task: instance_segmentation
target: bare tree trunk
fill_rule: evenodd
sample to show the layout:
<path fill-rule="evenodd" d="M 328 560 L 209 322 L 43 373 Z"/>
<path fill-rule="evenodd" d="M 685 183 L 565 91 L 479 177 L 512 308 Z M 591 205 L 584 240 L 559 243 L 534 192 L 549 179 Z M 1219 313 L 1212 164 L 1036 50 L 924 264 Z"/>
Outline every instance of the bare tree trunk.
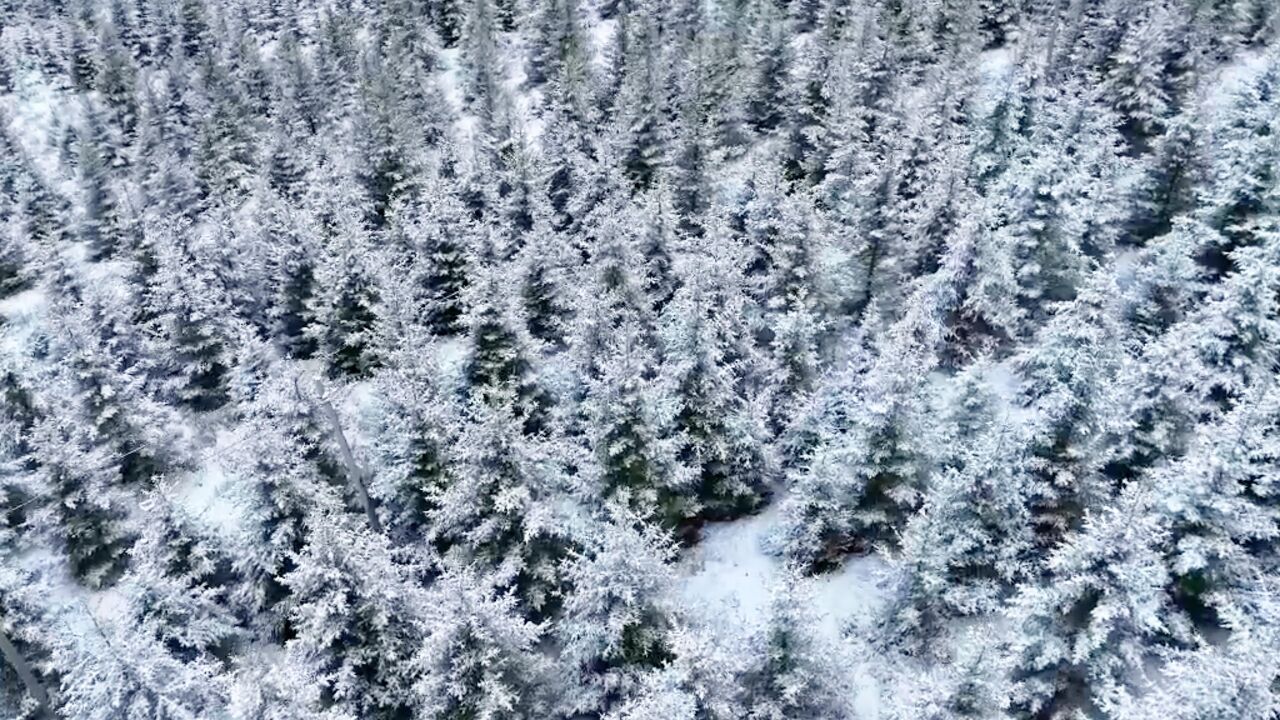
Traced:
<path fill-rule="evenodd" d="M 15 670 L 30 696 L 36 701 L 45 713 L 50 713 L 49 696 L 37 678 L 31 666 L 1 629 L 0 632 L 0 654 Z M 4 619 L 0 616 L 0 627 Z"/>
<path fill-rule="evenodd" d="M 381 533 L 382 529 L 374 504 L 368 493 L 366 471 L 356 460 L 342 427 L 339 415 L 330 402 L 321 397 L 312 401 L 325 417 L 330 426 L 330 433 L 338 446 L 342 455 L 348 481 L 353 493 L 365 512 L 370 526 L 374 532 Z M 295 390 L 297 385 L 295 380 Z"/>

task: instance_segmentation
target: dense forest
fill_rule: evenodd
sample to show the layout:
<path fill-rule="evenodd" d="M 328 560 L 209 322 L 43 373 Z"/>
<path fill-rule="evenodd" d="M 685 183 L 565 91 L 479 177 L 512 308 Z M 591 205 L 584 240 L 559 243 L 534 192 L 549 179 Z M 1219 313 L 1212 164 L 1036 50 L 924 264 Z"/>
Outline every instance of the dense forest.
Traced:
<path fill-rule="evenodd" d="M 1255 0 L 0 0 L 0 718 L 22 720 L 1276 720 L 1280 700 L 1280 2 Z"/>

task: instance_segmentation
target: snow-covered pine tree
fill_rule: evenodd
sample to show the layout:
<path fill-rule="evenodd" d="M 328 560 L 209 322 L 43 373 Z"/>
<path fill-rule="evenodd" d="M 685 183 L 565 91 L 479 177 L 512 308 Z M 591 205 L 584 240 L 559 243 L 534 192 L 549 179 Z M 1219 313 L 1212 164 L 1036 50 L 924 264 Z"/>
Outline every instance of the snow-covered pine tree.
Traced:
<path fill-rule="evenodd" d="M 1114 279 L 1104 273 L 1096 276 L 1076 300 L 1062 305 L 1040 335 L 1039 342 L 1013 360 L 1021 380 L 1021 402 L 1032 414 L 1025 423 L 1032 454 L 1031 469 L 1034 475 L 1032 507 L 1041 542 L 1051 546 L 1081 522 L 1089 508 L 1101 507 L 1109 495 L 1108 481 L 1100 474 L 1103 454 L 1100 445 L 1105 442 L 1108 428 L 1115 418 L 1113 379 L 1121 363 L 1116 341 L 1119 331 L 1112 298 L 1115 294 Z"/>
<path fill-rule="evenodd" d="M 146 633 L 162 643 L 167 652 L 182 660 L 228 661 L 250 636 L 248 611 L 244 589 L 234 567 L 233 548 L 225 539 L 207 531 L 165 489 L 147 494 L 140 507 L 150 517 L 130 551 L 132 565 L 120 584 L 128 603 L 128 616 L 140 633 Z"/>
<path fill-rule="evenodd" d="M 1218 127 L 1213 134 L 1214 149 L 1203 205 L 1207 223 L 1222 235 L 1222 245 L 1205 249 L 1201 261 L 1216 279 L 1238 270 L 1233 251 L 1259 243 L 1276 216 L 1276 184 L 1280 174 L 1276 166 L 1276 144 L 1280 135 L 1273 130 L 1280 119 L 1274 100 L 1280 89 L 1280 60 L 1271 57 L 1263 70 L 1237 90 L 1230 100 Z"/>
<path fill-rule="evenodd" d="M 754 399 L 762 380 L 759 361 L 743 317 L 747 298 L 743 288 L 740 254 L 721 244 L 719 235 L 702 242 L 677 268 L 683 284 L 662 314 L 662 363 L 658 381 L 677 405 L 673 426 L 680 445 L 678 460 L 697 475 L 695 494 L 698 516 L 712 519 L 726 519 L 755 509 L 770 491 L 778 470 L 767 441 L 768 432 Z"/>
<path fill-rule="evenodd" d="M 544 628 L 522 618 L 512 595 L 493 592 L 484 580 L 470 574 L 449 572 L 437 579 L 427 593 L 431 608 L 427 618 L 427 634 L 411 663 L 421 672 L 412 689 L 415 716 L 443 720 L 466 717 L 526 720 L 549 716 L 549 701 L 555 696 L 547 661 L 537 650 Z"/>
<path fill-rule="evenodd" d="M 290 661 L 310 669 L 324 704 L 337 707 L 355 717 L 394 717 L 413 709 L 413 688 L 426 672 L 412 661 L 426 638 L 429 598 L 414 577 L 421 569 L 413 562 L 397 558 L 385 538 L 356 525 L 349 519 L 318 512 L 307 523 L 306 545 L 292 557 L 294 566 L 279 580 L 289 591 L 288 617 L 296 636 L 285 644 Z"/>
<path fill-rule="evenodd" d="M 1170 573 L 1159 550 L 1169 535 L 1158 516 L 1150 512 L 1154 498 L 1149 488 L 1134 486 L 1109 507 L 1088 517 L 1079 532 L 1071 534 L 1049 557 L 1045 579 L 1025 585 L 1008 610 L 1019 632 L 1014 641 L 1014 671 L 1013 712 L 1033 717 L 1066 718 L 1090 712 L 1110 713 L 1129 698 L 1129 679 L 1142 676 L 1144 654 L 1168 636 L 1171 600 L 1166 591 Z"/>
<path fill-rule="evenodd" d="M 848 704 L 849 691 L 836 658 L 818 637 L 809 600 L 811 596 L 803 578 L 788 573 L 771 589 L 767 615 L 752 639 L 751 660 L 743 676 L 741 691 L 746 718 L 764 720 L 807 717 L 846 717 L 850 711 Z"/>
<path fill-rule="evenodd" d="M 493 229 L 485 227 L 478 230 L 488 235 L 477 240 L 474 255 L 469 264 L 474 275 L 464 302 L 468 312 L 463 319 L 468 329 L 464 395 L 471 400 L 509 408 L 522 424 L 526 433 L 532 435 L 545 431 L 552 398 L 538 378 L 530 339 L 518 294 L 503 291 L 512 281 L 508 265 L 499 259 Z"/>
<path fill-rule="evenodd" d="M 937 649 L 948 641 L 946 622 L 953 617 L 980 616 L 997 611 L 1012 588 L 1034 576 L 1031 565 L 1035 541 L 1029 508 L 1029 463 L 1015 427 L 998 420 L 984 433 L 956 438 L 969 447 L 957 465 L 944 467 L 932 477 L 920 510 L 907 521 L 901 537 L 900 582 L 884 616 L 884 642 L 915 652 Z"/>
<path fill-rule="evenodd" d="M 1169 528 L 1168 547 L 1171 570 L 1169 593 L 1203 633 L 1222 628 L 1236 634 L 1265 621 L 1269 608 L 1257 605 L 1266 582 L 1257 571 L 1276 564 L 1275 541 L 1280 532 L 1274 519 L 1276 466 L 1280 461 L 1277 444 L 1280 398 L 1273 380 L 1250 390 L 1238 406 L 1219 421 L 1207 426 L 1197 442 L 1181 460 L 1153 471 L 1153 484 L 1166 498 L 1159 512 Z"/>
<path fill-rule="evenodd" d="M 430 500 L 434 507 L 428 512 L 428 537 L 448 560 L 477 567 L 494 586 L 513 591 L 520 604 L 519 611 L 536 620 L 551 616 L 562 601 L 560 565 L 574 539 L 566 535 L 553 500 L 563 487 L 552 444 L 525 435 L 521 420 L 510 405 L 490 406 L 477 400 L 468 409 L 459 440 L 452 449 L 449 482 L 438 488 Z"/>
<path fill-rule="evenodd" d="M 326 362 L 332 376 L 347 375 L 366 378 L 379 363 L 374 340 L 379 301 L 375 275 L 373 269 L 376 259 L 372 239 L 364 225 L 367 212 L 354 179 L 340 163 L 330 171 L 335 174 L 315 180 L 328 184 L 314 188 L 306 229 L 322 238 L 314 276 L 315 291 L 308 311 L 314 322 L 306 329 L 317 346 L 317 352 Z"/>
<path fill-rule="evenodd" d="M 249 584 L 247 602 L 254 611 L 263 614 L 268 631 L 287 636 L 286 614 L 289 589 L 281 579 L 296 566 L 296 555 L 304 550 L 307 540 L 306 521 L 315 514 L 335 514 L 343 501 L 333 479 L 339 475 L 311 407 L 285 369 L 277 365 L 263 344 L 247 343 L 241 352 L 233 372 L 232 396 L 244 415 L 226 457 L 227 467 L 239 479 L 231 491 L 241 509 L 240 540 L 235 568 Z"/>
<path fill-rule="evenodd" d="M 96 260 L 109 259 L 119 251 L 127 249 L 127 240 L 130 230 L 120 171 L 115 161 L 120 149 L 112 139 L 99 109 L 92 103 L 86 103 L 84 126 L 78 133 L 80 183 L 83 194 L 83 214 L 80 225 L 79 237 L 89 246 L 90 257 Z"/>
<path fill-rule="evenodd" d="M 645 0 L 636 1 L 618 31 L 626 33 L 618 79 L 619 87 L 610 112 L 614 126 L 612 133 L 613 149 L 634 189 L 643 190 L 652 187 L 659 170 L 666 163 L 667 143 L 662 122 L 667 106 L 661 74 L 664 70 L 660 56 L 662 39 L 657 8 Z"/>
<path fill-rule="evenodd" d="M 154 248 L 156 265 L 155 274 L 145 291 L 144 312 L 151 318 L 149 331 L 164 349 L 153 354 L 169 359 L 162 371 L 169 377 L 160 385 L 179 403 L 199 411 L 215 409 L 226 402 L 226 375 L 230 361 L 225 350 L 229 337 L 235 332 L 230 304 L 225 295 L 225 285 L 216 272 L 215 258 L 208 251 L 207 242 L 187 223 L 180 220 L 176 222 L 159 222 L 144 229 L 149 247 Z"/>
<path fill-rule="evenodd" d="M 561 647 L 558 668 L 563 686 L 558 695 L 559 712 L 568 714 L 591 713 L 606 714 L 638 691 L 645 671 L 666 665 L 671 658 L 665 597 L 672 579 L 669 561 L 674 549 L 665 533 L 648 525 L 626 510 L 611 505 L 606 518 L 593 521 L 585 537 L 589 542 L 567 560 L 566 579 L 573 591 L 567 595 L 562 616 L 555 626 L 555 636 Z"/>
<path fill-rule="evenodd" d="M 1197 207 L 1196 189 L 1203 180 L 1204 169 L 1202 129 L 1196 118 L 1185 113 L 1170 118 L 1162 134 L 1153 141 L 1150 154 L 1142 159 L 1141 174 L 1133 186 L 1128 226 L 1130 238 L 1140 243 L 1169 232 L 1178 217 L 1193 212 Z"/>

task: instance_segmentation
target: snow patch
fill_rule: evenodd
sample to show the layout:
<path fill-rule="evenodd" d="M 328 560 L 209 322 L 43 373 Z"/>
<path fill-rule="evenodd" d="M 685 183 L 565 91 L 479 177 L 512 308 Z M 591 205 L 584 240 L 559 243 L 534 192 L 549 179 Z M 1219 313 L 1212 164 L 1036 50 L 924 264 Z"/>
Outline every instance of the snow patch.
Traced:
<path fill-rule="evenodd" d="M 4 113 L 8 120 L 8 132 L 45 181 L 52 182 L 63 180 L 62 189 L 64 196 L 76 192 L 76 186 L 63 177 L 57 145 L 59 135 L 67 123 L 75 123 L 80 114 L 66 102 L 68 94 L 51 85 L 39 71 L 30 70 L 16 79 L 13 93 L 2 97 Z"/>
<path fill-rule="evenodd" d="M 235 433 L 222 431 L 217 434 L 216 442 L 202 453 L 199 467 L 177 488 L 176 501 L 193 517 L 207 524 L 209 528 L 227 537 L 233 537 L 240 528 L 242 514 L 229 491 L 229 481 L 222 461 L 234 444 Z"/>
<path fill-rule="evenodd" d="M 1256 50 L 1248 50 L 1239 54 L 1233 61 L 1222 66 L 1218 71 L 1215 82 L 1206 83 L 1207 90 L 1204 99 L 1204 106 L 1211 117 L 1219 116 L 1230 107 L 1234 98 L 1256 79 L 1275 58 L 1262 51 Z"/>
<path fill-rule="evenodd" d="M 8 358 L 17 358 L 25 356 L 30 348 L 31 339 L 37 335 L 41 326 L 40 319 L 49 301 L 42 288 L 34 288 L 16 294 L 0 301 L 0 354 Z"/>
<path fill-rule="evenodd" d="M 97 621 L 102 624 L 112 624 L 125 622 L 129 613 L 129 599 L 118 586 L 93 592 L 86 601 L 87 607 Z"/>
<path fill-rule="evenodd" d="M 470 344 L 465 338 L 454 338 L 436 343 L 436 364 L 446 385 L 451 386 L 461 385 L 466 363 L 470 357 Z"/>
<path fill-rule="evenodd" d="M 1012 48 L 1007 46 L 984 51 L 979 55 L 978 62 L 979 70 L 986 82 L 993 83 L 1008 78 L 1015 65 L 1015 54 Z"/>
<path fill-rule="evenodd" d="M 608 61 L 608 49 L 616 32 L 617 19 L 612 18 L 599 20 L 591 27 L 589 32 L 592 49 L 592 60 L 595 65 L 602 68 L 606 66 Z"/>
<path fill-rule="evenodd" d="M 770 549 L 780 525 L 782 501 L 777 497 L 762 514 L 732 522 L 707 524 L 701 541 L 677 566 L 682 577 L 675 587 L 676 603 L 690 611 L 689 619 L 705 628 L 724 643 L 743 642 L 767 620 L 771 590 L 781 581 L 786 570 L 784 560 Z M 881 717 L 882 687 L 855 643 L 849 639 L 848 630 L 869 618 L 887 597 L 890 569 L 883 559 L 872 555 L 848 558 L 840 570 L 808 580 L 819 641 L 841 658 L 838 664 L 846 669 L 852 690 L 851 705 L 857 720 L 876 720 Z"/>
<path fill-rule="evenodd" d="M 38 316 L 43 310 L 47 302 L 47 297 L 42 288 L 32 288 L 11 296 L 0 301 L 0 316 L 9 323 L 22 324 L 28 323 Z"/>
<path fill-rule="evenodd" d="M 681 563 L 682 580 L 677 589 L 683 605 L 692 609 L 695 618 L 717 632 L 728 636 L 748 633 L 766 619 L 771 589 L 782 579 L 786 567 L 783 559 L 770 551 L 771 539 L 778 529 L 782 503 L 776 499 L 763 513 L 739 521 L 709 524 L 704 528 L 702 540 Z M 847 624 L 875 608 L 883 600 L 888 569 L 883 560 L 875 556 L 849 557 L 841 570 L 813 578 L 812 585 L 820 632 L 827 640 L 839 641 Z"/>

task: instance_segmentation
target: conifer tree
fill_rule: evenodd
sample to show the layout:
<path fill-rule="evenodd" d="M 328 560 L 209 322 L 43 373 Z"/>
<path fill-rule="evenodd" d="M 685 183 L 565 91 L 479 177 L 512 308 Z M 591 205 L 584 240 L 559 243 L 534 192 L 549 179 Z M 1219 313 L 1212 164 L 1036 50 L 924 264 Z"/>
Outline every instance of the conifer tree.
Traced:
<path fill-rule="evenodd" d="M 91 588 L 113 584 L 125 567 L 127 550 L 133 539 L 128 519 L 128 497 L 119 485 L 119 460 L 108 448 L 94 442 L 92 435 L 78 423 L 78 418 L 62 416 L 43 417 L 30 431 L 32 453 L 41 458 L 39 473 L 47 506 L 28 512 L 33 526 L 51 534 L 65 554 L 72 574 Z"/>
<path fill-rule="evenodd" d="M 617 500 L 666 528 L 674 528 L 697 511 L 691 472 L 677 458 L 677 438 L 671 434 L 672 420 L 660 386 L 653 380 L 655 357 L 635 325 L 628 323 L 617 328 L 612 336 L 603 340 L 596 362 L 599 376 L 588 381 L 582 407 L 587 421 L 587 441 L 600 466 L 600 497 Z"/>
<path fill-rule="evenodd" d="M 1270 516 L 1274 511 L 1273 490 L 1276 460 L 1274 448 L 1278 407 L 1275 384 L 1270 383 L 1252 390 L 1237 408 L 1225 416 L 1178 462 L 1153 472 L 1153 485 L 1173 499 L 1161 513 L 1170 530 L 1170 594 L 1201 632 L 1211 632 L 1214 627 L 1243 631 L 1255 623 L 1265 622 L 1266 607 L 1258 607 L 1259 579 L 1254 569 L 1275 563 L 1274 540 L 1277 530 Z"/>
<path fill-rule="evenodd" d="M 1051 544 L 1079 525 L 1087 510 L 1104 500 L 1107 491 L 1100 470 L 1098 444 L 1105 441 L 1105 432 L 1113 418 L 1113 390 L 1108 382 L 1118 366 L 1114 340 L 1118 330 L 1109 297 L 1112 291 L 1106 278 L 1101 278 L 1078 299 L 1062 308 L 1050 322 L 1034 349 L 1014 360 L 1021 376 L 1024 401 L 1036 416 L 1027 423 L 1033 456 L 1030 467 L 1037 478 L 1033 510 L 1042 540 Z"/>
<path fill-rule="evenodd" d="M 424 592 L 410 580 L 414 567 L 397 564 L 384 538 L 356 528 L 336 517 L 318 516 L 308 529 L 308 545 L 295 558 L 296 566 L 281 579 L 290 592 L 289 618 L 298 635 L 286 645 L 287 651 L 312 672 L 324 702 L 357 717 L 394 717 L 411 709 L 411 688 L 419 676 L 410 660 L 423 638 Z"/>
<path fill-rule="evenodd" d="M 1195 189 L 1201 181 L 1204 171 L 1201 146 L 1200 132 L 1194 118 L 1180 115 L 1170 119 L 1164 132 L 1154 141 L 1151 153 L 1144 161 L 1141 178 L 1135 183 L 1132 214 L 1129 223 L 1132 233 L 1139 242 L 1149 240 L 1170 231 L 1176 217 L 1193 212 L 1197 206 Z"/>
<path fill-rule="evenodd" d="M 556 625 L 556 635 L 562 645 L 559 669 L 565 674 L 560 713 L 607 713 L 637 691 L 644 670 L 665 666 L 671 660 L 663 595 L 672 579 L 667 561 L 673 549 L 664 534 L 638 521 L 634 516 L 615 507 L 609 510 L 610 516 L 586 536 L 588 544 L 568 560 L 565 577 L 573 591 L 566 597 L 563 615 Z"/>
<path fill-rule="evenodd" d="M 1158 518 L 1146 511 L 1151 498 L 1135 486 L 1111 507 L 1093 517 L 1048 558 L 1049 574 L 1043 582 L 1026 586 L 1013 603 L 1011 615 L 1022 629 L 1015 643 L 1013 710 L 1030 716 L 1065 717 L 1095 709 L 1106 713 L 1125 701 L 1127 694 L 1126 679 L 1139 670 L 1145 641 L 1157 639 L 1168 632 L 1169 599 L 1164 591 L 1169 573 L 1157 550 L 1168 535 Z"/>
<path fill-rule="evenodd" d="M 271 334 L 288 354 L 299 359 L 311 358 L 317 348 L 314 310 L 317 302 L 315 283 L 316 266 L 320 258 L 318 243 L 303 223 L 305 215 L 278 194 L 267 193 L 262 196 L 262 230 L 275 238 L 266 259 L 269 297 L 266 312 Z"/>
<path fill-rule="evenodd" d="M 805 603 L 808 596 L 800 578 L 788 577 L 772 589 L 767 618 L 754 639 L 753 666 L 746 670 L 742 690 L 747 711 L 745 717 L 765 719 L 799 717 L 843 717 L 849 712 L 843 686 L 835 663 L 815 635 L 814 619 Z"/>
<path fill-rule="evenodd" d="M 112 24 L 105 24 L 103 32 L 103 38 L 100 43 L 102 58 L 94 84 L 95 88 L 102 97 L 107 122 L 122 144 L 129 144 L 136 136 L 139 114 L 134 66 L 128 48 L 123 44 L 119 29 Z"/>
<path fill-rule="evenodd" d="M 473 230 L 465 215 L 465 211 L 455 193 L 449 189 L 433 183 L 424 188 L 422 204 L 409 211 L 405 230 L 412 254 L 409 261 L 412 265 L 411 273 L 420 286 L 413 300 L 423 306 L 426 322 L 434 334 L 442 336 L 456 335 L 462 331 L 469 278 L 470 257 L 468 252 Z"/>
<path fill-rule="evenodd" d="M 474 262 L 479 277 L 472 283 L 467 315 L 469 353 L 465 367 L 466 396 L 492 405 L 509 407 L 522 424 L 527 435 L 538 434 L 545 429 L 552 398 L 540 384 L 535 368 L 526 329 L 517 297 L 505 296 L 501 288 L 507 283 L 507 277 L 490 251 L 482 248 L 480 256 Z M 481 243 L 492 249 L 492 241 Z"/>
<path fill-rule="evenodd" d="M 145 301 L 147 314 L 153 318 L 154 331 L 170 349 L 171 367 L 166 369 L 171 379 L 165 384 L 181 403 L 197 410 L 215 409 L 226 401 L 226 377 L 229 362 L 225 349 L 225 338 L 232 330 L 224 324 L 230 311 L 229 305 L 219 289 L 220 280 L 214 271 L 213 259 L 199 247 L 202 242 L 185 224 L 164 223 L 145 229 L 156 249 L 156 275 L 149 287 Z M 203 269 L 202 273 L 192 274 L 192 267 Z"/>
<path fill-rule="evenodd" d="M 766 429 L 744 389 L 755 369 L 748 333 L 741 320 L 744 301 L 739 270 L 730 254 L 717 255 L 710 244 L 685 260 L 683 276 L 686 282 L 663 313 L 663 362 L 659 381 L 677 404 L 674 424 L 680 446 L 678 460 L 697 474 L 696 495 L 699 516 L 716 519 L 730 517 L 753 509 L 767 492 L 777 470 L 766 441 Z"/>
<path fill-rule="evenodd" d="M 550 677 L 544 660 L 535 649 L 542 632 L 540 627 L 519 618 L 512 596 L 494 593 L 473 575 L 449 573 L 439 578 L 430 590 L 432 606 L 430 631 L 412 661 L 422 672 L 413 689 L 416 711 L 423 718 L 496 717 L 519 719 L 547 716 L 549 695 L 545 683 Z"/>
<path fill-rule="evenodd" d="M 473 563 L 489 574 L 494 586 L 513 590 L 521 605 L 521 611 L 531 618 L 547 618 L 560 603 L 559 565 L 570 541 L 556 525 L 557 512 L 550 502 L 559 488 L 558 468 L 547 444 L 524 436 L 522 425 L 509 406 L 489 407 L 479 402 L 471 407 L 460 444 L 454 448 L 450 480 L 430 498 L 434 507 L 429 513 L 429 538 L 446 556 Z"/>
<path fill-rule="evenodd" d="M 242 545 L 234 567 L 248 583 L 247 605 L 255 611 L 264 614 L 263 623 L 268 631 L 287 636 L 285 601 L 291 589 L 281 581 L 296 565 L 296 557 L 307 544 L 306 523 L 311 516 L 341 508 L 341 500 L 331 480 L 338 473 L 326 447 L 322 445 L 316 418 L 291 379 L 273 365 L 265 347 L 248 345 L 238 358 L 231 392 L 245 414 L 233 452 L 228 455 L 228 466 L 241 480 L 234 488 L 234 496 L 242 508 Z"/>
<path fill-rule="evenodd" d="M 610 112 L 613 119 L 615 152 L 635 191 L 651 188 L 660 169 L 666 162 L 666 140 L 661 122 L 665 107 L 661 77 L 661 36 L 654 10 L 638 2 L 618 31 L 626 33 L 618 81 L 619 87 Z"/>
<path fill-rule="evenodd" d="M 521 276 L 520 290 L 529 334 L 536 340 L 560 348 L 566 343 L 572 308 L 569 278 L 572 269 L 571 248 L 566 247 L 565 236 L 553 230 L 545 220 L 537 219 L 528 240 L 515 260 Z"/>
<path fill-rule="evenodd" d="M 745 49 L 746 57 L 744 64 L 747 73 L 742 79 L 742 92 L 746 92 L 745 103 L 746 115 L 752 127 L 758 132 L 767 133 L 777 128 L 783 121 L 787 100 L 785 96 L 790 62 L 786 31 L 790 28 L 778 4 L 765 1 L 750 3 L 748 13 L 750 35 Z"/>
<path fill-rule="evenodd" d="M 314 273 L 315 293 L 307 310 L 314 321 L 307 330 L 317 347 L 317 351 L 328 363 L 330 374 L 366 377 L 379 362 L 375 354 L 374 336 L 379 302 L 376 280 L 372 266 L 375 259 L 369 234 L 364 227 L 365 205 L 356 201 L 358 191 L 349 174 L 337 167 L 334 187 L 316 190 L 307 229 L 323 238 L 318 261 Z"/>
<path fill-rule="evenodd" d="M 959 458 L 960 466 L 947 466 L 933 476 L 919 512 L 908 520 L 902 536 L 902 578 L 886 615 L 885 639 L 913 650 L 922 650 L 946 638 L 945 623 L 951 617 L 978 616 L 997 610 L 1008 591 L 1029 577 L 1034 538 L 1028 506 L 1027 457 L 1019 452 L 1019 440 L 1014 429 L 1000 423 L 981 436 L 964 439 L 973 448 Z"/>
<path fill-rule="evenodd" d="M 121 584 L 129 603 L 129 615 L 139 628 L 152 634 L 171 653 L 180 659 L 227 660 L 242 642 L 248 639 L 247 616 L 240 579 L 235 571 L 232 550 L 223 539 L 208 532 L 164 491 L 148 494 L 142 505 L 152 519 L 142 527 L 137 543 L 131 548 L 132 566 Z"/>
<path fill-rule="evenodd" d="M 225 680 L 214 663 L 206 660 L 183 660 L 165 651 L 162 645 L 148 634 L 127 627 L 103 626 L 94 619 L 92 628 L 83 642 L 67 650 L 64 662 L 73 667 L 64 679 L 60 693 L 59 712 L 71 717 L 99 720 L 122 717 L 131 720 L 160 720 L 220 713 L 226 704 Z"/>
<path fill-rule="evenodd" d="M 106 126 L 97 109 L 91 105 L 86 108 L 85 127 L 81 130 L 79 140 L 79 168 L 84 195 L 84 216 L 81 224 L 80 235 L 90 248 L 90 257 L 96 260 L 109 259 L 124 247 L 128 234 L 126 215 L 122 206 L 121 189 L 114 161 L 118 148 L 114 147 Z"/>
<path fill-rule="evenodd" d="M 1278 120 L 1273 101 L 1280 78 L 1280 62 L 1271 61 L 1256 78 L 1244 85 L 1232 99 L 1227 112 L 1226 127 L 1220 129 L 1216 142 L 1217 152 L 1212 164 L 1204 203 L 1207 223 L 1222 235 L 1222 245 L 1205 249 L 1201 261 L 1216 278 L 1237 270 L 1232 254 L 1235 249 L 1257 244 L 1275 213 L 1273 197 L 1277 175 L 1274 148 L 1276 134 L 1271 130 Z"/>

